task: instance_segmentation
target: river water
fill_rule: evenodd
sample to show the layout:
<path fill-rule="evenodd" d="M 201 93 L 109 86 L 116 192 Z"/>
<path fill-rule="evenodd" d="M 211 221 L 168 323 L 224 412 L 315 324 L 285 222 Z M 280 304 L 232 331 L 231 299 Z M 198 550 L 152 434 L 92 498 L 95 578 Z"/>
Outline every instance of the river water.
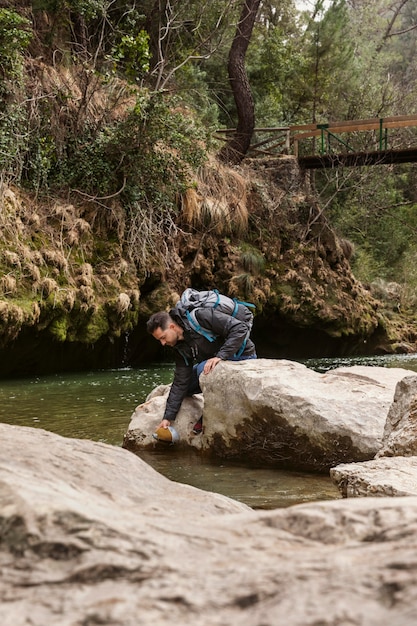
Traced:
<path fill-rule="evenodd" d="M 0 381 L 0 422 L 40 428 L 68 437 L 84 438 L 120 446 L 136 406 L 143 402 L 150 391 L 158 385 L 168 383 L 172 380 L 173 364 L 155 364 L 143 368 L 108 370 Z M 253 467 L 203 459 L 194 450 L 189 453 L 180 452 L 174 447 L 163 448 L 156 446 L 154 450 L 139 453 L 142 458 L 162 474 L 173 480 L 223 494 L 245 503 L 254 508 L 271 509 L 314 500 L 325 500 L 338 498 L 340 494 L 327 476 L 285 471 L 268 468 Z M 304 362 L 307 366 L 319 371 L 325 371 L 334 367 L 357 364 L 391 367 L 400 367 L 417 372 L 417 355 L 401 355 L 399 356 L 371 357 L 352 359 L 318 359 Z"/>

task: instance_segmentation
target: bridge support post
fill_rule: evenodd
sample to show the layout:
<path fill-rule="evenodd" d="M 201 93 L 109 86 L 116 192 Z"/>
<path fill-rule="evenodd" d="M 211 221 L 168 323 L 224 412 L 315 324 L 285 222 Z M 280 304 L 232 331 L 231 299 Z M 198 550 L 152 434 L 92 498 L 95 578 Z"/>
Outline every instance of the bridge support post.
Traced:
<path fill-rule="evenodd" d="M 321 130 L 321 145 L 320 152 L 322 155 L 326 153 L 325 142 L 325 132 L 323 132 L 329 128 L 329 124 L 319 124 L 318 123 L 317 128 Z"/>

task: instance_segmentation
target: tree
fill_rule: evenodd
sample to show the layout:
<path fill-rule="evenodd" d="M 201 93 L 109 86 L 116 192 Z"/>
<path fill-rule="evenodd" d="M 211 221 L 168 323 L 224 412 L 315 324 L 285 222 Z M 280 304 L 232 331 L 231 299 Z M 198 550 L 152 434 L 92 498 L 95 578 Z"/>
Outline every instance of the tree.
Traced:
<path fill-rule="evenodd" d="M 349 119 L 349 108 L 352 100 L 351 93 L 355 91 L 359 72 L 356 61 L 346 0 L 334 0 L 330 3 L 318 0 L 311 11 L 297 11 L 293 3 L 274 1 L 274 11 L 270 10 L 271 18 L 262 4 L 259 22 L 254 33 L 256 44 L 249 49 L 247 65 L 249 78 L 256 101 L 257 120 L 264 126 L 305 123 L 330 119 Z"/>
<path fill-rule="evenodd" d="M 171 86 L 175 75 L 183 68 L 191 63 L 197 64 L 211 58 L 221 45 L 233 19 L 236 4 L 236 0 L 185 0 L 178 2 L 171 0 L 155 0 L 145 19 L 144 26 L 150 36 L 151 66 L 151 76 L 154 90 L 162 90 Z"/>
<path fill-rule="evenodd" d="M 320 202 L 331 222 L 341 235 L 354 242 L 356 250 L 352 260 L 356 276 L 369 282 L 380 279 L 410 282 L 412 276 L 405 271 L 416 254 L 415 242 L 416 224 L 416 198 L 415 193 L 416 165 L 403 165 L 338 169 L 334 171 L 318 171 L 315 180 L 316 188 L 320 195 Z M 358 71 L 355 81 L 350 81 L 348 114 L 350 119 L 412 114 L 416 110 L 415 97 L 417 76 L 415 27 L 417 20 L 416 3 L 411 0 L 349 0 L 347 15 L 355 61 Z M 389 147 L 416 146 L 416 134 L 414 129 L 389 130 Z M 369 133 L 362 133 L 354 139 L 366 150 L 366 140 L 375 145 L 375 138 Z M 414 273 L 413 290 L 417 287 Z"/>
<path fill-rule="evenodd" d="M 235 134 L 222 149 L 219 156 L 222 161 L 237 164 L 241 162 L 248 150 L 255 125 L 255 116 L 254 103 L 245 67 L 245 57 L 250 41 L 256 17 L 261 0 L 244 0 L 240 17 L 229 55 L 228 67 L 229 77 L 237 110 L 238 122 Z"/>
<path fill-rule="evenodd" d="M 304 101 L 309 110 L 307 121 L 315 122 L 324 121 L 328 119 L 349 119 L 349 97 L 355 78 L 356 73 L 353 43 L 351 42 L 346 0 L 334 0 L 327 8 L 322 0 L 318 0 L 315 5 L 313 13 L 308 20 L 302 43 L 305 61 L 301 73 L 301 79 L 304 84 Z"/>
<path fill-rule="evenodd" d="M 414 7 L 414 1 L 413 3 L 408 0 L 400 0 L 399 2 L 395 2 L 388 8 L 391 14 L 381 43 L 381 48 L 383 42 L 392 37 L 399 36 L 414 30 L 417 28 L 417 24 L 415 19 L 407 20 L 406 24 L 401 23 L 397 26 L 398 22 L 402 22 L 403 15 L 407 16 L 407 9 L 413 11 Z M 409 13 L 407 17 L 410 17 Z"/>

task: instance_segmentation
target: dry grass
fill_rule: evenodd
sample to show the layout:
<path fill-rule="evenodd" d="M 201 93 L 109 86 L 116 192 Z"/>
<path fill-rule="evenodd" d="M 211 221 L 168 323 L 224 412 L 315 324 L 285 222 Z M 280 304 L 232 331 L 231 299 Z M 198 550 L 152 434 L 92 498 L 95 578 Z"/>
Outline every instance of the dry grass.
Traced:
<path fill-rule="evenodd" d="M 92 307 L 95 303 L 95 295 L 94 290 L 90 287 L 86 285 L 82 285 L 79 289 L 78 291 L 78 295 L 79 299 L 81 302 L 89 307 Z"/>
<path fill-rule="evenodd" d="M 41 252 L 44 259 L 47 264 L 63 270 L 67 269 L 68 264 L 66 259 L 64 255 L 63 255 L 61 251 L 55 249 L 45 248 Z"/>
<path fill-rule="evenodd" d="M 66 241 L 69 246 L 79 245 L 80 241 L 84 235 L 91 233 L 91 228 L 88 222 L 81 218 L 76 218 L 68 230 L 66 237 Z"/>
<path fill-rule="evenodd" d="M 212 159 L 199 170 L 196 188 L 189 188 L 182 198 L 182 215 L 185 222 L 197 228 L 203 228 L 218 234 L 242 234 L 247 231 L 248 221 L 247 192 L 247 182 L 243 176 L 236 171 Z"/>
<path fill-rule="evenodd" d="M 93 283 L 93 269 L 90 263 L 85 263 L 79 268 L 78 275 L 76 278 L 76 285 L 81 286 L 91 287 Z"/>
<path fill-rule="evenodd" d="M 0 324 L 2 327 L 1 341 L 11 341 L 17 337 L 25 320 L 25 315 L 23 310 L 18 306 L 12 303 L 0 301 Z"/>
<path fill-rule="evenodd" d="M 38 303 L 36 301 L 32 303 L 32 311 L 31 309 L 32 315 L 32 323 L 35 324 L 38 322 L 39 322 L 41 314 L 41 309 Z"/>
<path fill-rule="evenodd" d="M 20 269 L 21 265 L 20 257 L 17 253 L 7 250 L 6 249 L 3 253 L 4 260 L 5 260 L 7 264 L 13 267 L 18 268 Z"/>
<path fill-rule="evenodd" d="M 12 274 L 7 274 L 2 276 L 0 280 L 0 290 L 3 295 L 8 296 L 12 295 L 16 293 L 17 283 L 16 279 Z"/>
<path fill-rule="evenodd" d="M 44 298 L 47 298 L 52 294 L 56 293 L 58 290 L 58 286 L 55 280 L 49 277 L 45 277 L 40 283 L 41 296 Z"/>
<path fill-rule="evenodd" d="M 122 315 L 128 311 L 130 307 L 131 303 L 131 301 L 129 295 L 125 293 L 120 293 L 117 300 L 116 305 L 117 314 Z"/>
<path fill-rule="evenodd" d="M 75 289 L 66 289 L 62 294 L 61 299 L 61 303 L 64 309 L 68 312 L 69 312 L 73 309 L 76 302 L 77 297 L 77 293 Z"/>
<path fill-rule="evenodd" d="M 54 57 L 53 65 L 40 60 L 40 56 L 36 59 L 27 59 L 32 78 L 31 85 L 31 105 L 29 109 L 29 115 L 33 126 L 37 123 L 39 118 L 38 107 L 39 100 L 49 97 L 48 103 L 50 111 L 51 127 L 53 128 L 56 142 L 64 141 L 69 130 L 73 136 L 82 128 L 87 120 L 91 123 L 99 123 L 106 119 L 117 119 L 125 114 L 126 108 L 135 105 L 135 95 L 127 85 L 114 76 L 105 82 L 98 72 L 93 72 L 81 63 L 68 67 L 58 58 Z M 58 97 L 51 98 L 51 93 Z"/>
<path fill-rule="evenodd" d="M 136 306 L 139 304 L 140 298 L 140 291 L 137 289 L 131 289 L 133 290 L 129 290 L 128 295 L 129 293 L 131 303 Z"/>
<path fill-rule="evenodd" d="M 30 281 L 34 283 L 36 282 L 40 282 L 41 278 L 41 275 L 40 270 L 38 266 L 32 263 L 28 263 L 25 268 L 25 271 Z"/>

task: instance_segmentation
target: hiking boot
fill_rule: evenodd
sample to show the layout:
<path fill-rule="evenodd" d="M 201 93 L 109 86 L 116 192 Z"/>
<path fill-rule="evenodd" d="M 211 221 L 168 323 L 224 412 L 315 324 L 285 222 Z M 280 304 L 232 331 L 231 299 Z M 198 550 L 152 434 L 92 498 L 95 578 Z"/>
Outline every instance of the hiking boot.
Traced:
<path fill-rule="evenodd" d="M 203 418 L 202 415 L 197 422 L 194 425 L 192 430 L 193 434 L 195 434 L 197 435 L 202 433 L 203 428 L 202 424 Z"/>

